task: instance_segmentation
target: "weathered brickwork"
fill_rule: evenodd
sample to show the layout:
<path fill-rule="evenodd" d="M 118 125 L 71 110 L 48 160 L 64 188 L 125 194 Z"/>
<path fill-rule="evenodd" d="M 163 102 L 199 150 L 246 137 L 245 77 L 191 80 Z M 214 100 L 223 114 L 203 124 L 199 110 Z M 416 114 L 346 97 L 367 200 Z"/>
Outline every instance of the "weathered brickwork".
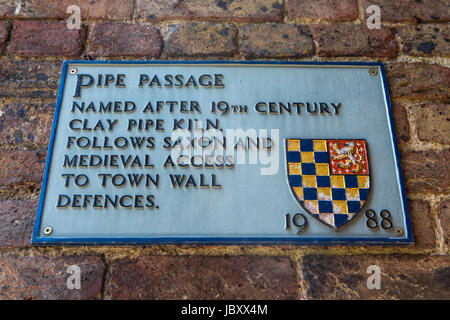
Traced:
<path fill-rule="evenodd" d="M 447 0 L 425 0 L 421 1 L 413 0 L 397 0 L 393 1 L 389 0 L 362 0 L 362 8 L 366 8 L 371 5 L 378 5 L 380 8 L 383 21 L 390 22 L 446 22 L 450 21 L 450 9 Z"/>
<path fill-rule="evenodd" d="M 449 182 L 450 176 L 450 162 L 444 160 L 450 158 L 450 149 L 445 149 L 440 151 L 405 151 L 401 152 L 401 156 L 402 168 L 404 173 L 406 192 L 415 193 L 425 193 L 448 194 L 450 191 L 450 186 Z"/>
<path fill-rule="evenodd" d="M 30 21 L 15 20 L 13 28 L 9 48 L 9 54 L 21 56 L 60 56 L 73 57 L 80 56 L 83 49 L 83 43 L 85 36 L 85 31 L 84 27 L 78 29 L 69 30 L 64 22 Z"/>
<path fill-rule="evenodd" d="M 6 150 L 0 153 L 0 199 L 23 198 L 36 198 L 39 194 L 45 161 L 46 151 L 9 150 Z"/>
<path fill-rule="evenodd" d="M 30 246 L 30 240 L 34 222 L 34 218 L 36 213 L 38 203 L 38 199 L 32 199 L 30 200 L 0 200 L 0 247 L 26 247 Z"/>
<path fill-rule="evenodd" d="M 80 7 L 80 11 L 82 19 L 103 19 L 112 20 L 131 19 L 133 14 L 134 4 L 134 0 L 61 0 L 57 1 L 47 0 L 2 0 L 0 10 L 0 17 L 8 18 L 55 19 L 63 19 L 67 18 L 66 8 L 72 5 L 76 5 Z"/>
<path fill-rule="evenodd" d="M 447 0 L 182 0 L 0 0 L 0 299 L 429 299 L 450 299 L 450 134 L 450 6 Z M 415 245 L 390 247 L 292 246 L 240 246 L 46 247 L 32 246 L 30 242 L 41 185 L 62 62 L 67 59 L 187 60 L 382 61 L 385 66 L 408 205 L 415 241 Z M 82 290 L 67 290 L 67 267 L 74 264 L 81 266 Z M 366 285 L 367 267 L 376 264 L 382 271 L 381 290 L 369 290 Z M 69 14 L 65 11 L 72 4 L 81 8 L 81 29 L 68 29 L 65 21 Z M 368 5 L 379 5 L 381 12 L 381 29 L 367 29 Z"/>
<path fill-rule="evenodd" d="M 0 111 L 2 115 L 0 118 L 0 146 L 6 149 L 11 149 L 19 147 L 33 149 L 46 148 L 49 140 L 54 109 L 54 103 L 39 104 L 27 103 L 0 103 Z"/>
<path fill-rule="evenodd" d="M 169 56 L 178 57 L 197 57 L 206 55 L 219 56 L 231 56 L 237 53 L 237 47 L 236 43 L 237 35 L 237 28 L 231 24 L 220 24 L 208 22 L 189 22 L 180 24 L 170 24 L 168 27 L 168 35 L 165 44 L 166 51 Z"/>
<path fill-rule="evenodd" d="M 111 299 L 265 299 L 295 299 L 297 289 L 295 269 L 294 264 L 286 257 L 257 257 L 249 256 L 205 257 L 200 256 L 180 257 L 143 256 L 136 260 L 120 260 L 112 264 L 108 292 Z"/>
<path fill-rule="evenodd" d="M 10 256 L 5 256 L 0 261 L 0 299 L 39 299 L 52 300 L 56 299 L 60 300 L 73 299 L 96 299 L 101 298 L 102 278 L 104 271 L 104 263 L 100 257 L 92 256 L 68 256 L 50 257 L 34 256 L 30 257 Z M 82 284 L 80 290 L 67 290 L 67 266 L 76 265 L 80 267 L 80 281 Z"/>
<path fill-rule="evenodd" d="M 425 141 L 432 141 L 444 144 L 450 144 L 450 135 L 448 134 L 450 131 L 450 107 L 448 104 L 422 103 L 414 106 L 413 110 L 415 125 L 417 129 L 417 135 L 420 140 Z"/>
<path fill-rule="evenodd" d="M 0 98 L 20 98 L 18 102 L 21 102 L 23 98 L 29 98 L 41 100 L 49 98 L 53 99 L 53 104 L 56 96 L 62 61 L 41 61 L 19 60 L 6 59 L 1 61 L 0 68 Z"/>
<path fill-rule="evenodd" d="M 411 221 L 413 228 L 413 233 L 416 239 L 415 244 L 417 247 L 426 248 L 430 248 L 434 247 L 436 242 L 434 229 L 433 228 L 433 221 L 431 215 L 431 210 L 430 206 L 428 202 L 423 200 L 411 200 L 407 202 Z"/>
<path fill-rule="evenodd" d="M 290 58 L 312 56 L 314 53 L 314 45 L 309 28 L 287 24 L 253 24 L 242 27 L 241 46 L 242 54 L 247 58 Z"/>
<path fill-rule="evenodd" d="M 10 23 L 6 21 L 0 21 L 0 53 L 4 48 L 9 35 Z"/>
<path fill-rule="evenodd" d="M 318 25 L 312 25 L 313 38 L 318 42 L 318 55 L 327 57 L 344 56 L 359 56 L 382 57 L 396 57 L 399 45 L 395 42 L 395 37 L 393 32 L 389 27 L 384 27 L 379 30 L 369 30 L 364 25 L 344 24 L 337 25 L 323 24 Z"/>
<path fill-rule="evenodd" d="M 407 117 L 407 112 L 405 107 L 401 104 L 397 103 L 394 103 L 390 106 L 392 106 L 392 110 L 395 124 L 396 134 L 398 140 L 397 142 L 401 145 L 410 140 L 410 126 Z"/>
<path fill-rule="evenodd" d="M 306 292 L 308 298 L 317 299 L 442 299 L 448 297 L 450 293 L 450 270 L 449 266 L 450 260 L 448 256 L 398 256 L 374 255 L 346 256 L 308 255 L 303 258 L 303 276 L 307 284 Z M 369 290 L 366 283 L 367 275 L 366 270 L 369 265 L 377 265 L 386 275 L 383 279 L 383 286 L 379 289 Z"/>
<path fill-rule="evenodd" d="M 406 99 L 413 100 L 418 99 L 427 101 L 437 99 L 439 100 L 450 101 L 450 68 L 448 66 L 442 66 L 434 64 L 420 63 L 386 63 L 385 66 L 387 73 L 391 98 Z"/>
<path fill-rule="evenodd" d="M 440 203 L 439 208 L 439 217 L 441 221 L 441 225 L 443 230 L 443 236 L 444 236 L 447 247 L 449 247 L 450 241 L 450 201 L 448 200 L 447 200 Z"/>
<path fill-rule="evenodd" d="M 432 24 L 430 25 L 410 26 L 399 28 L 398 32 L 403 48 L 403 53 L 408 55 L 417 56 L 450 56 L 450 25 L 446 24 Z"/>
<path fill-rule="evenodd" d="M 151 57 L 158 57 L 162 46 L 160 31 L 151 26 L 125 24 L 99 23 L 94 26 L 90 34 L 89 41 L 89 53 L 95 56 L 103 56 L 107 57 L 122 56 L 129 56 L 140 57 L 144 56 Z"/>
<path fill-rule="evenodd" d="M 317 19 L 331 21 L 342 21 L 355 20 L 358 16 L 358 8 L 356 0 L 320 0 L 316 1 L 300 0 L 287 0 L 288 14 L 290 19 L 296 18 Z"/>
<path fill-rule="evenodd" d="M 148 21 L 175 20 L 175 19 L 198 20 L 216 20 L 245 21 L 254 22 L 281 21 L 283 17 L 283 2 L 280 0 L 236 0 L 232 1 L 226 0 L 219 0 L 215 1 L 205 0 L 187 0 L 183 1 L 175 0 L 157 0 L 153 1 L 139 1 L 137 8 L 137 18 Z"/>

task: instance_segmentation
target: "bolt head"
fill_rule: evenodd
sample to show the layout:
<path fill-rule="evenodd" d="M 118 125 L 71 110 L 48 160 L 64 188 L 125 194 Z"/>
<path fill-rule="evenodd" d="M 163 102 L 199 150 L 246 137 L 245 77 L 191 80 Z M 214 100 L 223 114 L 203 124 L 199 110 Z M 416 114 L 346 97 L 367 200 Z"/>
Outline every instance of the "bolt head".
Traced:
<path fill-rule="evenodd" d="M 52 233 L 53 229 L 49 226 L 48 226 L 44 228 L 43 233 L 46 235 L 50 235 Z"/>
<path fill-rule="evenodd" d="M 377 76 L 378 74 L 378 70 L 374 68 L 373 68 L 369 70 L 369 74 L 372 76 Z"/>

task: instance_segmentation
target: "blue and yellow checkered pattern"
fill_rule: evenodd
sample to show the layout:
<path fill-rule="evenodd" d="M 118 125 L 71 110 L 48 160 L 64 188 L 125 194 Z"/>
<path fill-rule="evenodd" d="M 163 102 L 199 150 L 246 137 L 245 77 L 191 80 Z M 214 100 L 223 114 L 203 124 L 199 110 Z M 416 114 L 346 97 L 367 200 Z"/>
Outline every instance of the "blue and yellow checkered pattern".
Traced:
<path fill-rule="evenodd" d="M 288 176 L 290 186 L 302 207 L 310 213 L 313 217 L 335 229 L 340 227 L 352 219 L 360 211 L 368 197 L 369 187 L 369 175 L 330 175 L 329 156 L 327 145 L 327 140 L 299 139 L 287 139 L 286 145 L 287 151 Z"/>

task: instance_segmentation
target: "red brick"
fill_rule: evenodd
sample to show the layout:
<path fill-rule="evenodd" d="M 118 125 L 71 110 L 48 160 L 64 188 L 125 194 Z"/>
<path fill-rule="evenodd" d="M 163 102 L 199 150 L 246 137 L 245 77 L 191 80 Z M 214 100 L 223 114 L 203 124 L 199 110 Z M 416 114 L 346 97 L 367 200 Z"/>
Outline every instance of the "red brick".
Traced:
<path fill-rule="evenodd" d="M 399 143 L 408 142 L 410 138 L 410 126 L 407 118 L 407 114 L 406 110 L 404 106 L 398 103 L 393 103 L 391 106 L 392 108 L 396 133 L 397 140 Z"/>
<path fill-rule="evenodd" d="M 152 1 L 138 1 L 136 18 L 150 21 L 173 20 L 185 20 L 189 19 L 200 20 L 220 20 L 252 22 L 282 21 L 283 13 L 283 0 L 218 0 L 214 1 L 210 0 L 186 0 L 182 1 L 176 0 L 154 0 Z"/>
<path fill-rule="evenodd" d="M 60 75 L 61 61 L 47 61 L 11 60 L 3 60 L 0 64 L 0 97 L 29 98 L 34 98 L 41 99 L 50 98 L 55 99 L 56 97 L 58 83 Z"/>
<path fill-rule="evenodd" d="M 413 231 L 414 241 L 414 246 L 421 248 L 431 248 L 435 247 L 436 243 L 436 239 L 435 232 L 433 228 L 433 222 L 431 216 L 431 211 L 429 203 L 427 201 L 419 200 L 408 200 L 408 207 Z"/>
<path fill-rule="evenodd" d="M 338 56 L 361 56 L 384 57 L 396 57 L 398 50 L 398 46 L 395 40 L 394 34 L 390 28 L 383 27 L 379 30 L 369 30 L 364 25 L 342 24 L 335 25 L 333 24 L 317 24 L 311 26 L 313 36 L 318 44 L 318 55 L 331 57 Z"/>
<path fill-rule="evenodd" d="M 38 199 L 34 200 L 12 200 L 0 201 L 0 247 L 29 247 L 38 203 Z"/>
<path fill-rule="evenodd" d="M 446 201 L 442 201 L 439 205 L 439 212 L 438 214 L 444 234 L 445 242 L 448 248 L 450 245 L 450 200 L 444 200 Z"/>
<path fill-rule="evenodd" d="M 237 30 L 235 26 L 231 24 L 219 24 L 208 22 L 189 22 L 187 23 L 173 24 L 169 25 L 168 36 L 164 48 L 165 52 L 170 56 L 188 56 L 192 57 L 201 56 L 231 56 L 237 53 L 236 39 L 237 37 Z"/>
<path fill-rule="evenodd" d="M 310 56 L 314 54 L 314 46 L 309 28 L 286 24 L 250 24 L 242 27 L 241 40 L 240 39 L 241 51 L 246 58 L 286 58 Z"/>
<path fill-rule="evenodd" d="M 361 4 L 362 10 L 368 16 L 366 12 L 367 7 L 371 5 L 378 5 L 381 10 L 381 20 L 384 22 L 446 22 L 450 21 L 450 9 L 448 4 L 448 0 L 424 0 L 420 1 L 414 0 L 362 0 Z"/>
<path fill-rule="evenodd" d="M 432 64 L 418 63 L 388 63 L 385 65 L 386 69 L 391 98 L 431 99 L 437 99 L 450 100 L 450 68 Z"/>
<path fill-rule="evenodd" d="M 342 21 L 355 20 L 358 16 L 358 8 L 356 0 L 318 0 L 314 1 L 306 0 L 287 0 L 288 14 L 289 18 L 300 18 L 315 19 L 337 21 Z"/>
<path fill-rule="evenodd" d="M 407 192 L 424 193 L 430 192 L 435 193 L 450 193 L 450 162 L 445 159 L 450 159 L 450 149 L 445 149 L 441 151 L 407 151 L 401 152 L 401 165 L 403 170 Z"/>
<path fill-rule="evenodd" d="M 0 2 L 0 18 L 4 18 L 7 17 L 14 12 L 15 7 L 14 6 L 14 1 L 12 0 L 2 0 L 2 2 Z"/>
<path fill-rule="evenodd" d="M 433 24 L 427 25 L 410 26 L 399 28 L 397 32 L 402 43 L 403 53 L 407 55 L 418 56 L 450 56 L 450 26 L 442 24 Z"/>
<path fill-rule="evenodd" d="M 38 196 L 41 185 L 42 177 L 45 164 L 45 159 L 46 153 L 42 151 L 3 150 L 5 151 L 0 152 L 0 199 L 17 198 L 29 198 Z"/>
<path fill-rule="evenodd" d="M 360 255 L 346 256 L 324 255 L 308 255 L 303 258 L 303 277 L 306 282 L 307 290 L 307 298 L 312 299 L 384 299 L 388 300 L 409 299 L 450 299 L 450 256 L 399 255 Z M 380 289 L 367 289 L 367 280 L 372 274 L 367 273 L 367 268 L 371 265 L 379 266 L 381 274 Z"/>
<path fill-rule="evenodd" d="M 98 19 L 119 20 L 132 18 L 134 6 L 134 0 L 61 0 L 57 1 L 51 0 L 35 0 L 31 1 L 21 0 L 4 0 L 0 9 L 0 17 L 15 18 L 30 18 L 39 19 L 43 18 L 50 19 L 66 19 L 71 15 L 66 12 L 68 6 L 75 5 L 80 6 L 81 19 Z"/>
<path fill-rule="evenodd" d="M 146 256 L 133 261 L 127 260 L 122 260 L 112 263 L 110 270 L 110 282 L 106 293 L 113 299 L 240 299 L 295 299 L 298 288 L 295 269 L 291 261 L 287 258 L 282 257 L 232 256 L 221 257 L 207 256 Z"/>
<path fill-rule="evenodd" d="M 0 100 L 0 147 L 7 148 L 15 148 L 20 147 L 24 148 L 41 149 L 47 147 L 49 139 L 54 110 L 54 104 L 43 104 L 41 105 L 29 103 L 2 103 Z"/>
<path fill-rule="evenodd" d="M 32 256 L 4 256 L 0 261 L 0 299 L 9 300 L 15 299 L 20 300 L 40 299 L 44 300 L 97 299 L 101 299 L 102 279 L 105 266 L 101 258 L 94 256 L 60 256 L 54 257 Z M 80 267 L 81 289 L 67 289 L 67 280 L 70 275 L 67 271 L 67 268 L 72 265 L 76 265 Z"/>
<path fill-rule="evenodd" d="M 427 102 L 428 103 L 422 103 L 415 106 L 412 113 L 415 120 L 418 138 L 423 141 L 430 141 L 445 144 L 450 144 L 450 104 L 435 104 Z"/>
<path fill-rule="evenodd" d="M 0 55 L 5 47 L 6 43 L 6 42 L 9 37 L 10 23 L 6 21 L 0 21 Z"/>
<path fill-rule="evenodd" d="M 83 49 L 83 43 L 85 39 L 85 28 L 69 30 L 64 22 L 28 21 L 15 20 L 8 50 L 8 54 L 12 55 L 27 56 L 60 56 L 73 57 L 80 56 Z"/>
<path fill-rule="evenodd" d="M 162 44 L 162 39 L 158 29 L 152 26 L 127 24 L 99 23 L 94 26 L 89 37 L 89 52 L 95 56 L 135 56 L 158 57 L 160 53 Z"/>

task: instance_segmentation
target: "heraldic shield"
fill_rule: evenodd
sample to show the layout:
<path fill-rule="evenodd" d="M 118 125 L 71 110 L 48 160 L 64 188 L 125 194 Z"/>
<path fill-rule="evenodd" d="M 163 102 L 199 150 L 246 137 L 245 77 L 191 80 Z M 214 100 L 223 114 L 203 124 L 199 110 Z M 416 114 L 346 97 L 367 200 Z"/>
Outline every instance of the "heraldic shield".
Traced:
<path fill-rule="evenodd" d="M 287 167 L 288 181 L 293 194 L 301 206 L 313 217 L 320 222 L 336 230 L 344 226 L 358 215 L 368 197 L 370 186 L 370 179 L 366 145 L 365 140 L 325 140 L 303 139 L 286 139 Z"/>

